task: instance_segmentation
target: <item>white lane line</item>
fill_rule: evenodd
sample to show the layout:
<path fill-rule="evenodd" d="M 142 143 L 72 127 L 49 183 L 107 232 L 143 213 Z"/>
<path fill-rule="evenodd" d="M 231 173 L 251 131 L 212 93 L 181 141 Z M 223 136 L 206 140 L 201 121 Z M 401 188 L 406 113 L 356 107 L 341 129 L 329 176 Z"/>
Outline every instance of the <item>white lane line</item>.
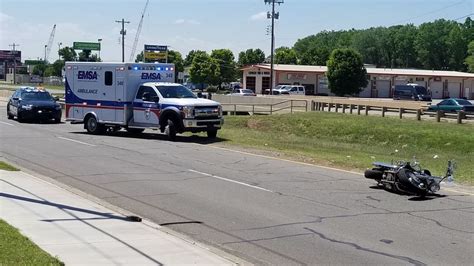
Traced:
<path fill-rule="evenodd" d="M 245 186 L 260 190 L 262 190 L 268 192 L 273 193 L 273 191 L 263 188 L 256 186 L 233 180 L 221 177 L 210 174 L 197 171 L 196 170 L 188 169 L 188 171 L 206 176 L 215 178 L 221 180 L 234 183 Z"/>
<path fill-rule="evenodd" d="M 95 147 L 96 145 L 91 144 L 79 141 L 72 139 L 61 137 L 57 137 L 57 138 L 73 142 L 89 146 Z"/>
<path fill-rule="evenodd" d="M 236 153 L 258 157 L 269 159 L 277 160 L 287 162 L 303 165 L 308 166 L 331 170 L 348 173 L 358 175 L 364 174 L 362 172 L 358 172 L 346 170 L 330 167 L 313 164 L 296 161 L 288 159 L 284 159 L 270 156 L 252 153 L 236 150 L 235 150 L 228 148 L 221 147 L 213 145 L 210 145 L 205 147 L 210 147 L 216 149 L 233 152 Z M 200 144 L 195 144 L 198 145 L 203 146 Z"/>
<path fill-rule="evenodd" d="M 9 125 L 10 126 L 14 126 L 14 125 L 6 122 L 0 121 L 1 124 Z"/>

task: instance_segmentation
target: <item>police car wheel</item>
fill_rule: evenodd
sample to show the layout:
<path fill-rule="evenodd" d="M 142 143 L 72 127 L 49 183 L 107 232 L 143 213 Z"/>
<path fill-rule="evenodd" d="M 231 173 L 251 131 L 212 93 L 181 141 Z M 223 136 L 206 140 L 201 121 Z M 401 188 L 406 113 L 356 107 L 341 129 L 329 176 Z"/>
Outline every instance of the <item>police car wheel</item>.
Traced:
<path fill-rule="evenodd" d="M 14 114 L 13 116 L 10 112 L 9 104 L 7 107 L 7 118 L 10 119 L 10 120 L 14 118 Z"/>

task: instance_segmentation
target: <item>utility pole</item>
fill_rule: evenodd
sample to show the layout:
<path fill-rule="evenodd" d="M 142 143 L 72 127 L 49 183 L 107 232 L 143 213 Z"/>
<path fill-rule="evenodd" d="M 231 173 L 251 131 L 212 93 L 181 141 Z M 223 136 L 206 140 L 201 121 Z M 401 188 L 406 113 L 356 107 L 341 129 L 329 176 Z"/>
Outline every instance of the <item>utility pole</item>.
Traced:
<path fill-rule="evenodd" d="M 13 73 L 13 84 L 16 84 L 16 63 L 15 48 L 21 45 L 17 44 L 13 43 L 14 44 L 8 45 L 12 47 L 13 62 L 14 66 Z"/>
<path fill-rule="evenodd" d="M 120 33 L 122 36 L 122 62 L 124 62 L 125 54 L 124 48 L 125 46 L 124 42 L 126 33 L 126 30 L 124 28 L 124 24 L 127 23 L 127 24 L 131 22 L 127 21 L 125 21 L 122 17 L 122 20 L 120 21 L 116 21 L 114 22 L 121 23 L 122 25 L 122 31 L 121 29 Z"/>
<path fill-rule="evenodd" d="M 274 27 L 275 22 L 274 20 L 279 18 L 279 12 L 275 14 L 275 4 L 281 5 L 280 4 L 284 3 L 284 0 L 264 0 L 265 4 L 269 4 L 272 6 L 272 10 L 271 14 L 267 12 L 267 18 L 272 19 L 271 32 L 271 62 L 270 83 L 270 95 L 273 95 L 274 75 L 274 43 L 275 39 L 274 34 L 275 34 Z"/>

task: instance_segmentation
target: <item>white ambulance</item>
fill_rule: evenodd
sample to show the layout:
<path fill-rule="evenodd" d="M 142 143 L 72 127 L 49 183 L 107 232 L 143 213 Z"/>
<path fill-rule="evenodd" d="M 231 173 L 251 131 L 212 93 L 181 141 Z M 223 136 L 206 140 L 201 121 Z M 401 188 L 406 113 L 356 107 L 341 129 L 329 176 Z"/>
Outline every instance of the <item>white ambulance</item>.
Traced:
<path fill-rule="evenodd" d="M 138 63 L 66 62 L 65 67 L 66 76 L 65 85 L 66 119 L 72 123 L 83 123 L 86 130 L 93 134 L 101 134 L 109 130 L 114 131 L 124 128 L 131 133 L 141 133 L 147 128 L 159 130 L 167 134 L 169 140 L 174 140 L 177 133 L 188 132 L 207 132 L 208 138 L 215 138 L 223 123 L 223 114 L 221 105 L 217 102 L 199 98 L 187 88 L 179 84 L 174 83 L 174 64 Z"/>

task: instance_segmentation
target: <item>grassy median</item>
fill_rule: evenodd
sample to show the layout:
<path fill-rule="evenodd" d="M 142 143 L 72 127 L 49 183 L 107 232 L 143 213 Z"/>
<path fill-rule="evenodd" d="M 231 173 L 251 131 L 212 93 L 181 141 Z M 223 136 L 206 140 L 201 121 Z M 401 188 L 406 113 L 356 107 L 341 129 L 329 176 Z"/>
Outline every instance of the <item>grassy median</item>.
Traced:
<path fill-rule="evenodd" d="M 19 171 L 19 169 L 6 163 L 2 161 L 0 161 L 0 170 L 11 171 Z"/>
<path fill-rule="evenodd" d="M 61 261 L 51 256 L 42 250 L 27 238 L 20 234 L 17 229 L 9 225 L 0 219 L 0 265 L 65 265 Z"/>
<path fill-rule="evenodd" d="M 456 181 L 474 185 L 474 125 L 470 124 L 439 123 L 427 121 L 419 121 L 386 117 L 361 116 L 320 112 L 303 113 L 267 116 L 227 116 L 224 127 L 219 133 L 219 137 L 226 140 L 223 145 L 236 145 L 246 148 L 254 148 L 266 154 L 293 159 L 310 163 L 361 171 L 371 166 L 371 161 L 411 160 L 415 155 L 424 168 L 430 169 L 434 175 L 444 175 L 448 159 L 454 159 L 458 165 L 455 175 Z"/>

